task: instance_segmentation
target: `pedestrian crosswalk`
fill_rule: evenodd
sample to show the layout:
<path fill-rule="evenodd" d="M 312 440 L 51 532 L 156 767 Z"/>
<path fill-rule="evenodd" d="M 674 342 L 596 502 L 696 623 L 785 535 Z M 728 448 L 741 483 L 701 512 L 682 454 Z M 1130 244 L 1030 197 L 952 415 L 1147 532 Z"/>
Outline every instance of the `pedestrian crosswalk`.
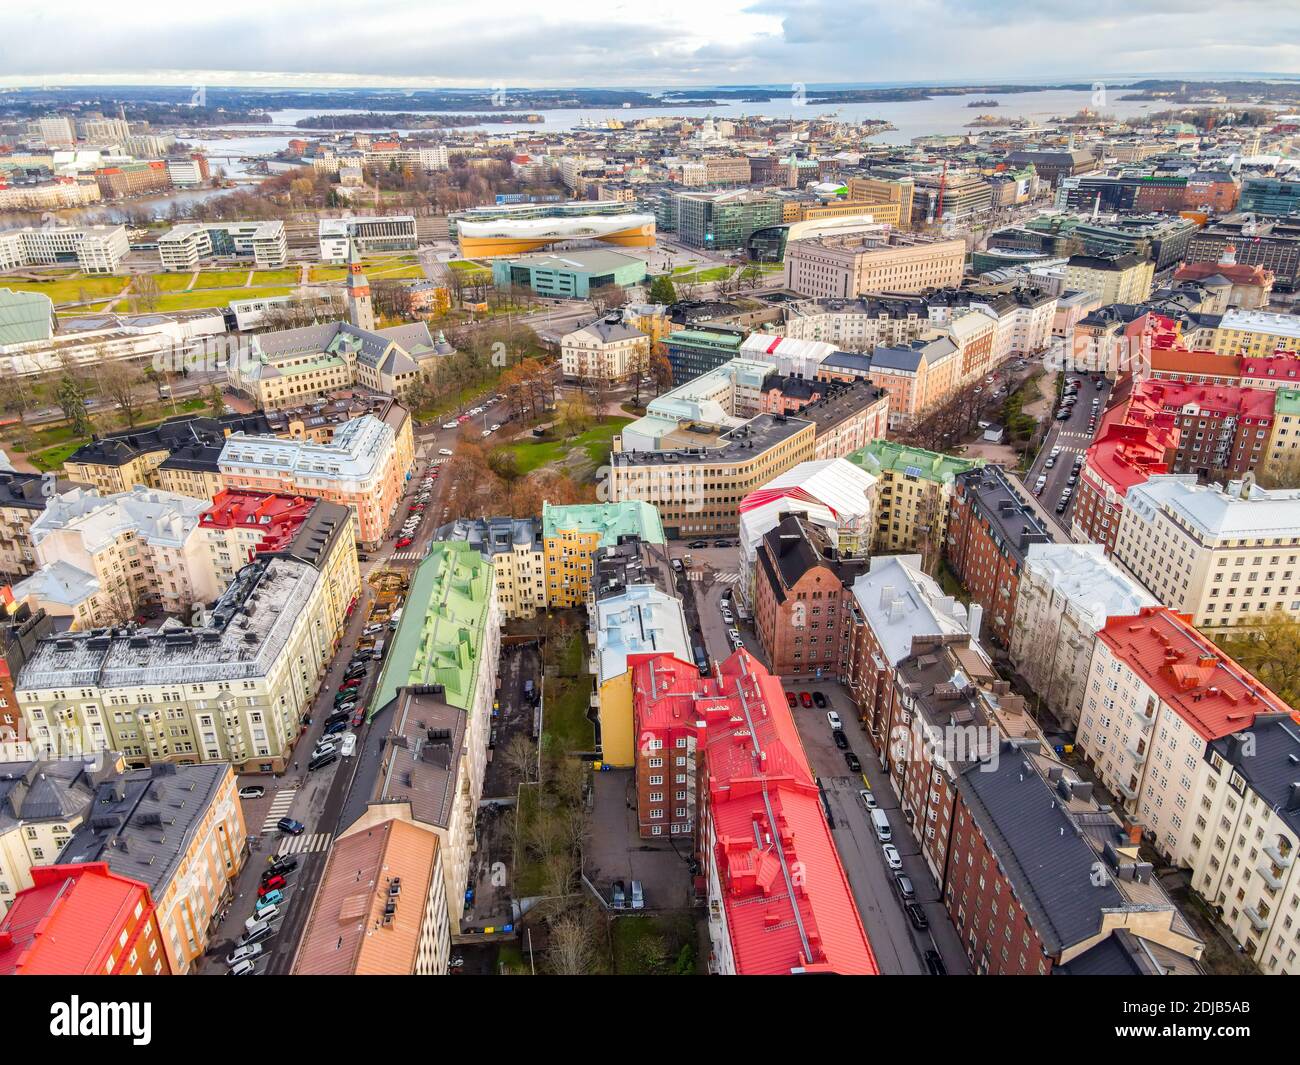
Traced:
<path fill-rule="evenodd" d="M 735 571 L 726 571 L 715 574 L 715 580 L 720 583 L 731 584 L 739 583 L 739 573 Z"/>
<path fill-rule="evenodd" d="M 280 790 L 273 799 L 269 811 L 262 825 L 262 834 L 276 831 L 278 821 L 287 815 L 296 795 L 297 787 Z"/>
<path fill-rule="evenodd" d="M 405 549 L 404 550 L 396 551 L 391 555 L 390 561 L 418 560 L 423 557 L 423 551 Z"/>
<path fill-rule="evenodd" d="M 330 833 L 316 833 L 284 838 L 277 852 L 280 856 L 302 853 L 322 852 L 328 850 L 331 839 Z"/>

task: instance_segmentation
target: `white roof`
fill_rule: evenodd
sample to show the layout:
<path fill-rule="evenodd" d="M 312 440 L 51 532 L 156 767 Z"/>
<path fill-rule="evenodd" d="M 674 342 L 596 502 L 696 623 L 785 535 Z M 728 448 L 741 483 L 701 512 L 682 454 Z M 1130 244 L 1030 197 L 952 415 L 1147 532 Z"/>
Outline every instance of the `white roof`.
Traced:
<path fill-rule="evenodd" d="M 1223 313 L 1219 326 L 1223 330 L 1237 330 L 1284 336 L 1291 338 L 1300 338 L 1300 316 L 1261 311 L 1232 308 Z"/>
<path fill-rule="evenodd" d="M 599 684 L 627 672 L 627 655 L 634 653 L 667 652 L 685 661 L 691 661 L 693 657 L 690 640 L 680 601 L 664 593 L 654 585 L 630 585 L 624 593 L 597 602 L 596 646 Z"/>
<path fill-rule="evenodd" d="M 913 638 L 917 636 L 958 635 L 969 631 L 966 607 L 953 597 L 944 595 L 939 585 L 922 571 L 920 555 L 894 555 L 872 557 L 869 572 L 858 577 L 852 587 L 854 596 L 872 628 L 889 663 L 895 665 L 911 653 Z"/>
<path fill-rule="evenodd" d="M 12 593 L 17 602 L 32 597 L 41 602 L 57 603 L 74 607 L 99 591 L 101 586 L 99 580 L 91 574 L 63 560 L 57 560 L 44 566 L 12 587 Z"/>
<path fill-rule="evenodd" d="M 1080 613 L 1087 617 L 1095 630 L 1099 630 L 1109 617 L 1126 617 L 1136 615 L 1143 607 L 1160 605 L 1158 600 L 1139 584 L 1125 575 L 1105 554 L 1105 548 L 1099 544 L 1040 544 L 1030 544 L 1026 556 L 1026 570 L 1033 578 L 1046 582 L 1054 592 L 1068 599 Z"/>
<path fill-rule="evenodd" d="M 35 547 L 55 531 L 67 530 L 79 534 L 85 550 L 92 553 L 129 531 L 137 534 L 145 543 L 175 546 L 182 546 L 198 524 L 200 513 L 210 505 L 210 501 L 138 485 L 130 491 L 102 496 L 95 489 L 75 489 L 50 498 L 45 509 L 31 524 L 31 539 Z"/>
<path fill-rule="evenodd" d="M 363 480 L 376 471 L 387 449 L 393 445 L 393 428 L 374 416 L 368 414 L 348 421 L 336 430 L 329 445 L 263 435 L 232 434 L 227 439 L 217 464 L 223 472 L 238 468 L 271 469 L 278 474 L 291 472 L 295 477 L 340 480 Z"/>
<path fill-rule="evenodd" d="M 779 524 L 781 513 L 798 513 L 806 515 L 808 521 L 825 529 L 834 544 L 838 545 L 838 524 L 835 514 L 827 507 L 822 504 L 784 495 L 761 506 L 741 512 L 739 516 L 739 543 L 741 559 L 751 567 L 755 561 L 758 546 L 764 536 Z"/>
<path fill-rule="evenodd" d="M 1132 509 L 1134 515 L 1150 522 L 1157 510 L 1165 510 L 1197 529 L 1203 537 L 1210 539 L 1264 538 L 1292 538 L 1300 536 L 1300 489 L 1267 490 L 1254 485 L 1248 499 L 1240 496 L 1240 482 L 1230 482 L 1227 491 L 1217 485 L 1199 485 L 1191 475 L 1157 475 L 1129 489 L 1124 510 Z"/>
<path fill-rule="evenodd" d="M 800 488 L 831 509 L 838 517 L 840 523 L 845 524 L 869 514 L 871 509 L 869 494 L 878 479 L 873 474 L 842 458 L 802 462 L 764 485 L 762 489 L 783 488 Z"/>

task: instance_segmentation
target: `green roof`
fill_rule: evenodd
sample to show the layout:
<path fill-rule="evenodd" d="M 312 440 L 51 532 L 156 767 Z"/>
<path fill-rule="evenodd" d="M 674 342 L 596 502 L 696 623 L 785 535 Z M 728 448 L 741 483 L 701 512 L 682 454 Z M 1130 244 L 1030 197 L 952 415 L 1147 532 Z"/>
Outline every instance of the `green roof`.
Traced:
<path fill-rule="evenodd" d="M 636 535 L 646 543 L 663 544 L 665 539 L 658 511 L 652 504 L 637 500 L 614 503 L 561 505 L 543 504 L 543 538 L 552 538 L 560 531 L 600 532 L 601 536 L 599 547 L 615 546 L 621 535 Z"/>
<path fill-rule="evenodd" d="M 402 609 L 402 616 L 385 657 L 385 663 L 370 710 L 372 715 L 396 696 L 398 688 L 410 685 L 443 684 L 446 703 L 469 711 L 471 705 L 484 645 L 488 611 L 494 594 L 493 568 L 472 544 L 462 541 L 433 543 L 430 552 L 416 570 Z"/>
<path fill-rule="evenodd" d="M 679 330 L 670 333 L 663 339 L 666 344 L 679 345 L 683 344 L 732 349 L 739 350 L 742 340 L 740 336 L 714 332 L 691 330 Z"/>
<path fill-rule="evenodd" d="M 1275 414 L 1284 414 L 1291 415 L 1300 414 L 1300 390 L 1292 389 L 1279 389 L 1276 394 L 1275 403 Z"/>
<path fill-rule="evenodd" d="M 15 291 L 0 287 L 0 345 L 16 344 L 50 339 L 53 334 L 54 309 L 50 297 L 42 293 L 23 291 Z"/>
<path fill-rule="evenodd" d="M 949 482 L 957 475 L 975 467 L 984 465 L 985 459 L 965 459 L 883 440 L 878 440 L 844 457 L 866 471 L 877 474 L 885 470 L 912 474 L 918 477 L 937 482 Z"/>

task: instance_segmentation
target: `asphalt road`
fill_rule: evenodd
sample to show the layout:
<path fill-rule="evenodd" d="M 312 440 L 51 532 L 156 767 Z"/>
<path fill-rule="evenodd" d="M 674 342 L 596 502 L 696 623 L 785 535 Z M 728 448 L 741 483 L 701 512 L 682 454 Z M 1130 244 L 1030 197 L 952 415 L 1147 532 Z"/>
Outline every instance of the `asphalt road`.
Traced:
<path fill-rule="evenodd" d="M 1023 482 L 1031 493 L 1039 475 L 1046 474 L 1048 483 L 1038 497 L 1039 504 L 1065 529 L 1069 529 L 1071 512 L 1076 496 L 1072 494 L 1063 513 L 1058 514 L 1055 508 L 1071 474 L 1074 458 L 1083 456 L 1094 439 L 1088 427 L 1093 410 L 1097 411 L 1098 421 L 1107 404 L 1112 385 L 1103 375 L 1074 373 L 1065 376 L 1080 379 L 1081 385 L 1075 407 L 1069 418 L 1063 422 L 1055 420 L 1056 408 L 1051 413 L 1053 421 L 1040 451 Z M 1063 448 L 1052 469 L 1044 469 L 1053 447 L 1058 445 Z M 1098 379 L 1103 383 L 1100 389 L 1095 386 Z M 1101 400 L 1094 409 L 1093 399 Z"/>

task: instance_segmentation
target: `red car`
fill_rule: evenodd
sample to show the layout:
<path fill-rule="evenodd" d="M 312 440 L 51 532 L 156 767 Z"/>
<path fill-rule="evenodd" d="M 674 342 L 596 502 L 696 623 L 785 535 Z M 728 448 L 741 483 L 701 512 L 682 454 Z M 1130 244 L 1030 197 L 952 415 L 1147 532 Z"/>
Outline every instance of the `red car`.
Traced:
<path fill-rule="evenodd" d="M 339 691 L 345 691 L 349 689 L 354 688 L 360 685 L 362 680 L 360 676 L 349 681 L 347 681 L 340 686 Z"/>
<path fill-rule="evenodd" d="M 283 876 L 272 876 L 261 884 L 258 889 L 258 896 L 263 896 L 274 890 L 279 890 L 286 886 L 287 882 Z"/>
<path fill-rule="evenodd" d="M 424 504 L 417 503 L 410 506 L 409 510 L 413 513 L 417 513 L 421 512 L 425 509 Z"/>
<path fill-rule="evenodd" d="M 352 718 L 350 723 L 353 728 L 359 728 L 365 723 L 366 708 L 363 706 L 359 706 Z"/>
<path fill-rule="evenodd" d="M 794 709 L 797 705 L 797 701 L 794 693 L 787 691 L 785 693 L 789 707 Z"/>
<path fill-rule="evenodd" d="M 807 691 L 801 692 L 799 697 L 802 705 L 806 708 L 812 707 L 813 704 L 811 696 Z"/>
<path fill-rule="evenodd" d="M 402 537 L 396 541 L 395 548 L 404 548 L 410 545 L 413 541 L 411 537 Z"/>

